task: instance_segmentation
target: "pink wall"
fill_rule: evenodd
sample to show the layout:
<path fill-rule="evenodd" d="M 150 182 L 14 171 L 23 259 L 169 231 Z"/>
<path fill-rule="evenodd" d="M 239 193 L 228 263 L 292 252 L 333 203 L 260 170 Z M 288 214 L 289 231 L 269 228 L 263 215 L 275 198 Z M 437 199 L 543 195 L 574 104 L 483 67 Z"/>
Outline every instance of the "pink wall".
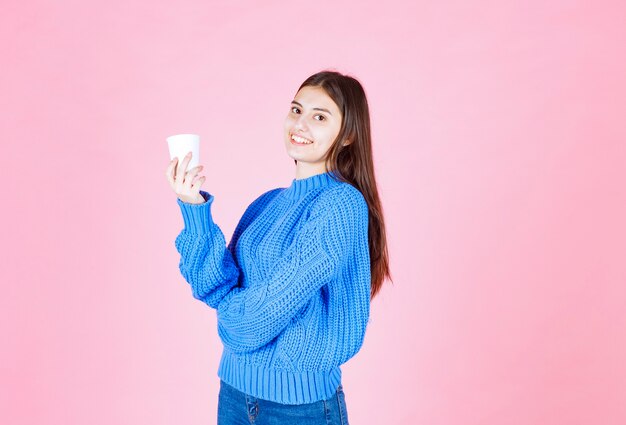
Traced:
<path fill-rule="evenodd" d="M 219 381 L 216 374 L 221 348 L 214 311 L 193 298 L 179 271 L 174 241 L 183 221 L 164 174 L 169 158 L 164 137 L 178 132 L 200 133 L 206 189 L 215 194 L 214 216 L 229 238 L 245 206 L 263 190 L 289 184 L 295 170 L 282 145 L 282 123 L 298 85 L 311 74 L 327 67 L 354 75 L 364 84 L 370 100 L 378 181 L 386 213 L 394 284 L 387 286 L 373 303 L 370 327 L 362 350 L 342 368 L 351 424 L 508 425 L 549 424 L 622 424 L 626 422 L 626 213 L 625 38 L 623 2 L 529 1 L 335 2 L 154 1 L 48 2 L 39 1 L 5 4 L 0 19 L 0 128 L 4 143 L 0 319 L 0 424 L 207 424 L 215 422 Z"/>

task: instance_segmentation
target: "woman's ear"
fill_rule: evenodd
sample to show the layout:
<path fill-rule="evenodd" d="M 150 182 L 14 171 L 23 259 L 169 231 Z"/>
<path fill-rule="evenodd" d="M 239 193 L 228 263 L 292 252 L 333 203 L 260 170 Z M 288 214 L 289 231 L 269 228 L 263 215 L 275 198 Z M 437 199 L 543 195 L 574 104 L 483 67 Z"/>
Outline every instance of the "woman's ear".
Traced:
<path fill-rule="evenodd" d="M 352 141 L 348 139 L 349 140 L 347 140 L 341 144 L 343 145 L 341 146 L 346 146 L 352 143 Z"/>

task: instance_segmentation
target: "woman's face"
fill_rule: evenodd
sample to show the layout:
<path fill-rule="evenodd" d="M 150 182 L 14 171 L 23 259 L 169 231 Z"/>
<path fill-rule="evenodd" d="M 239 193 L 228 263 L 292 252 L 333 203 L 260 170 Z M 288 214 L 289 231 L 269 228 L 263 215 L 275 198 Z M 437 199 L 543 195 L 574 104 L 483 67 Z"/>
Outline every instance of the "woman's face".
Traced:
<path fill-rule="evenodd" d="M 288 155 L 297 161 L 298 174 L 300 178 L 326 172 L 324 160 L 326 154 L 339 133 L 342 121 L 342 117 L 338 107 L 322 88 L 305 86 L 296 95 L 292 103 L 284 124 L 285 144 Z M 300 143 L 302 139 L 293 140 L 292 135 L 304 137 L 308 143 Z"/>

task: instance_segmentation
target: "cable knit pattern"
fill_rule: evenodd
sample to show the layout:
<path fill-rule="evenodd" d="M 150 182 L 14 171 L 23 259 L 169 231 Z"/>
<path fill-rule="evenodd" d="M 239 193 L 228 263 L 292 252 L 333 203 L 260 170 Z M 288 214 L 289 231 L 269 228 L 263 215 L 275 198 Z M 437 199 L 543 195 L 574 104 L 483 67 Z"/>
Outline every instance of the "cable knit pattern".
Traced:
<path fill-rule="evenodd" d="M 363 195 L 353 185 L 335 180 L 332 171 L 301 179 L 293 179 L 290 187 L 268 190 L 248 205 L 227 246 L 223 232 L 212 219 L 211 207 L 215 197 L 206 191 L 200 191 L 206 202 L 202 204 L 189 204 L 176 199 L 183 215 L 184 227 L 174 242 L 180 256 L 179 270 L 191 288 L 193 296 L 216 310 L 218 334 L 223 344 L 223 350 L 217 374 L 222 380 L 244 392 L 259 398 L 286 404 L 303 404 L 330 398 L 341 381 L 341 365 L 354 356 L 361 348 L 369 318 L 371 277 L 368 241 L 368 207 Z"/>

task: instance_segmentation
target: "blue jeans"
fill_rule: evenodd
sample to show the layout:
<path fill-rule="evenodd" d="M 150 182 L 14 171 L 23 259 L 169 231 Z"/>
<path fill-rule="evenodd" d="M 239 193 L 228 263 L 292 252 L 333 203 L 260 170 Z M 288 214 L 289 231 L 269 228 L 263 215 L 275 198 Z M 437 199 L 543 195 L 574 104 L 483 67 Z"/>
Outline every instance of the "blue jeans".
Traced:
<path fill-rule="evenodd" d="M 221 380 L 218 402 L 218 425 L 273 425 L 277 424 L 284 425 L 349 425 L 344 393 L 341 383 L 334 395 L 327 399 L 311 403 L 296 405 L 283 404 L 253 397 L 242 392 Z"/>

